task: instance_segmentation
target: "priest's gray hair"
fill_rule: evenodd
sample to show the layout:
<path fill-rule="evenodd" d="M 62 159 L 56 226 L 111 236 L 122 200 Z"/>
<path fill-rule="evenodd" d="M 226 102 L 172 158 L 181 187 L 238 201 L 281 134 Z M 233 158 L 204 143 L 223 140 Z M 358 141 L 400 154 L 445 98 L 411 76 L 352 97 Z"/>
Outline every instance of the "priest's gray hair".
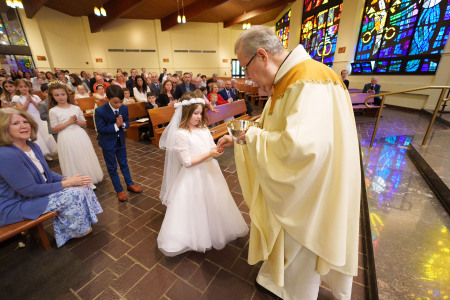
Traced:
<path fill-rule="evenodd" d="M 240 35 L 240 36 L 236 42 L 234 51 L 237 53 L 238 49 L 241 49 L 243 55 L 247 57 L 253 56 L 259 48 L 261 48 L 272 54 L 277 54 L 286 50 L 282 44 L 279 38 L 273 31 L 270 27 L 266 26 L 258 25 L 257 26 L 253 26 L 248 30 Z"/>

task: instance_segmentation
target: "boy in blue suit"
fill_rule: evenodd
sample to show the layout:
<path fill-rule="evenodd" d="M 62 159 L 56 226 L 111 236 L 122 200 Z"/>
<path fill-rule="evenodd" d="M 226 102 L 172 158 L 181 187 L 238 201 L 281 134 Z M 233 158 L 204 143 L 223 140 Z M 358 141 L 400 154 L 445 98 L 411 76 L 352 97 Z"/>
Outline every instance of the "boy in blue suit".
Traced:
<path fill-rule="evenodd" d="M 95 109 L 95 123 L 97 128 L 98 138 L 98 144 L 102 149 L 107 168 L 119 200 L 123 202 L 127 201 L 127 196 L 123 190 L 117 170 L 117 162 L 119 163 L 121 171 L 124 177 L 127 186 L 127 190 L 136 193 L 141 193 L 142 189 L 135 185 L 132 181 L 127 161 L 125 138 L 125 134 L 124 130 L 129 127 L 128 109 L 126 105 L 123 105 L 124 94 L 122 88 L 117 85 L 107 86 L 106 93 L 109 103 Z"/>

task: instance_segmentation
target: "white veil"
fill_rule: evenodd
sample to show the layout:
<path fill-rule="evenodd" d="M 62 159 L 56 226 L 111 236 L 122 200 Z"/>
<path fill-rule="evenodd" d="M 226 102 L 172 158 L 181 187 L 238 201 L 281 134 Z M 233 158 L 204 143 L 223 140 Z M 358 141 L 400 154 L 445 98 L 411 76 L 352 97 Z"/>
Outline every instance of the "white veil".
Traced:
<path fill-rule="evenodd" d="M 159 147 L 166 150 L 165 159 L 163 178 L 160 194 L 160 198 L 163 204 L 168 205 L 169 193 L 171 188 L 175 183 L 176 177 L 182 167 L 177 155 L 175 147 L 176 142 L 175 137 L 176 133 L 178 132 L 182 114 L 182 107 L 184 106 L 201 103 L 205 104 L 204 99 L 198 98 L 193 98 L 189 100 L 185 100 L 181 102 L 175 103 L 174 107 L 176 108 L 174 115 L 173 115 L 169 124 L 165 129 L 159 141 Z"/>

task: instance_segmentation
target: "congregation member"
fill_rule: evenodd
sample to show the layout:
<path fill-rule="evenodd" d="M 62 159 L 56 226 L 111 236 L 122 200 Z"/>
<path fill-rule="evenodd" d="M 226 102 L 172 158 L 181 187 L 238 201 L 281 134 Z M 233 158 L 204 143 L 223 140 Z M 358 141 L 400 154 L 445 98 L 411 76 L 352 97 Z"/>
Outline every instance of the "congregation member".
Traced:
<path fill-rule="evenodd" d="M 64 84 L 69 90 L 72 94 L 75 91 L 74 88 L 67 78 L 65 77 L 64 73 L 61 72 L 58 76 L 58 80 Z"/>
<path fill-rule="evenodd" d="M 207 99 L 207 100 L 211 102 L 212 106 L 220 105 L 225 104 L 232 102 L 232 98 L 230 102 L 230 100 L 225 100 L 219 93 L 218 94 L 219 90 L 217 83 L 211 83 L 211 92 L 208 94 Z"/>
<path fill-rule="evenodd" d="M 112 81 L 112 85 L 113 84 L 120 86 L 122 89 L 126 88 L 126 83 L 124 75 L 121 73 L 117 73 L 115 78 L 116 79 Z"/>
<path fill-rule="evenodd" d="M 201 75 L 201 80 L 200 85 L 201 87 L 205 87 L 206 89 L 207 85 L 207 76 L 205 75 Z"/>
<path fill-rule="evenodd" d="M 1 102 L 1 106 L 2 108 L 14 106 L 15 104 L 12 103 L 12 99 L 15 95 L 16 93 L 16 89 L 14 83 L 14 81 L 10 80 L 5 80 L 2 84 L 2 93 L 0 97 Z"/>
<path fill-rule="evenodd" d="M 223 89 L 219 91 L 219 95 L 221 95 L 223 99 L 229 101 L 227 102 L 232 102 L 237 100 L 236 96 L 231 89 L 231 81 L 227 81 L 224 88 Z"/>
<path fill-rule="evenodd" d="M 53 73 L 52 73 L 48 71 L 45 73 L 45 77 L 48 82 L 51 82 L 56 80 L 56 78 Z"/>
<path fill-rule="evenodd" d="M 176 88 L 174 97 L 176 98 L 174 99 L 179 99 L 184 93 L 188 91 L 192 91 L 192 92 L 196 90 L 196 86 L 191 83 L 191 75 L 187 72 L 183 74 L 183 81 L 182 83 L 177 85 Z"/>
<path fill-rule="evenodd" d="M 168 75 L 167 73 L 167 69 L 165 68 L 163 68 L 163 72 L 159 75 L 158 81 L 161 83 L 165 82 L 167 79 Z"/>
<path fill-rule="evenodd" d="M 159 96 L 161 88 L 161 85 L 159 81 L 158 80 L 158 76 L 156 72 L 152 72 L 149 77 L 150 77 L 151 81 L 151 82 L 149 86 L 150 91 L 152 91 L 155 95 L 157 97 Z"/>
<path fill-rule="evenodd" d="M 45 83 L 41 85 L 41 92 L 45 95 L 45 99 L 40 102 L 39 101 L 38 108 L 41 120 L 47 122 L 48 132 L 48 133 L 52 135 L 56 142 L 57 140 L 57 133 L 52 130 L 48 116 L 49 110 L 48 85 L 49 84 Z"/>
<path fill-rule="evenodd" d="M 97 86 L 102 85 L 104 88 L 105 89 L 112 84 L 109 83 L 104 81 L 103 77 L 102 76 L 97 74 L 95 77 L 96 82 L 93 86 L 93 90 L 95 94 L 97 91 Z"/>
<path fill-rule="evenodd" d="M 195 77 L 191 79 L 193 80 L 191 81 L 193 85 L 194 85 L 196 89 L 198 89 L 202 86 L 200 85 L 201 83 L 201 78 L 199 77 Z"/>
<path fill-rule="evenodd" d="M 123 104 L 124 94 L 122 89 L 116 85 L 108 86 L 106 93 L 110 102 L 95 109 L 94 117 L 98 135 L 98 143 L 102 150 L 107 169 L 111 179 L 119 201 L 126 202 L 128 198 L 123 189 L 117 170 L 117 162 L 119 165 L 127 186 L 127 190 L 136 193 L 141 193 L 142 189 L 135 185 L 131 177 L 127 160 L 125 137 L 125 131 L 129 126 L 128 107 Z"/>
<path fill-rule="evenodd" d="M 252 224 L 250 236 L 248 258 L 250 265 L 264 261 L 257 276 L 256 283 L 257 288 L 283 299 L 317 299 L 321 280 L 325 280 L 336 299 L 351 299 L 353 277 L 358 273 L 359 218 L 361 190 L 361 179 L 358 137 L 349 94 L 338 75 L 327 66 L 312 59 L 300 44 L 291 52 L 286 51 L 271 27 L 264 26 L 253 26 L 239 37 L 235 45 L 235 53 L 248 78 L 258 83 L 262 89 L 269 91 L 274 87 L 273 95 L 264 108 L 260 121 L 262 128 L 251 127 L 238 139 L 245 139 L 246 145 L 235 144 L 234 151 L 238 176 L 243 196 L 249 207 Z M 219 140 L 218 147 L 233 145 L 233 139 L 229 134 Z M 322 105 L 317 105 L 317 99 L 321 100 Z"/>
<path fill-rule="evenodd" d="M 348 74 L 348 71 L 346 70 L 342 70 L 341 73 L 341 79 L 345 85 L 348 90 L 349 86 L 349 80 L 347 79 L 346 78 Z"/>
<path fill-rule="evenodd" d="M 124 96 L 124 102 L 122 103 L 127 104 L 134 103 L 136 102 L 135 99 L 131 98 L 130 94 L 130 90 L 129 92 L 128 88 L 123 88 Z"/>
<path fill-rule="evenodd" d="M 173 96 L 174 91 L 172 82 L 170 80 L 166 80 L 163 84 L 161 91 L 158 98 L 158 102 L 160 105 L 160 107 L 171 105 L 173 105 L 176 101 L 174 97 Z"/>
<path fill-rule="evenodd" d="M 79 76 L 73 73 L 69 75 L 69 79 L 75 92 L 76 95 L 77 91 L 77 87 L 80 85 L 82 85 L 84 87 L 85 91 L 87 91 L 89 90 L 89 86 L 83 81 L 81 80 Z"/>
<path fill-rule="evenodd" d="M 39 146 L 41 151 L 47 160 L 52 160 L 52 154 L 57 153 L 57 145 L 54 138 L 48 132 L 47 126 L 48 126 L 47 122 L 41 120 L 40 115 L 38 108 L 38 105 L 41 100 L 39 97 L 30 93 L 30 88 L 29 83 L 22 79 L 17 79 L 14 83 L 16 90 L 16 96 L 12 97 L 12 101 L 16 106 L 17 108 L 25 111 L 30 114 L 38 126 L 36 134 L 36 138 L 35 143 Z"/>
<path fill-rule="evenodd" d="M 92 94 L 95 100 L 107 100 L 107 96 L 105 92 L 105 87 L 102 85 L 98 85 L 97 88 L 97 92 Z"/>
<path fill-rule="evenodd" d="M 94 93 L 95 92 L 93 86 L 94 88 L 94 85 L 96 82 L 97 71 L 95 71 L 93 72 L 93 76 L 90 80 L 90 82 L 89 86 L 92 93 Z"/>
<path fill-rule="evenodd" d="M 81 76 L 81 80 L 85 83 L 88 88 L 87 92 L 88 91 L 91 91 L 92 92 L 90 88 L 90 81 L 91 75 L 90 73 L 85 71 L 81 71 L 80 76 Z"/>
<path fill-rule="evenodd" d="M 137 70 L 132 68 L 130 72 L 131 74 L 126 83 L 126 88 L 128 88 L 131 94 L 131 97 L 134 97 L 134 93 L 133 89 L 135 85 L 135 79 L 137 75 Z"/>
<path fill-rule="evenodd" d="M 43 75 L 39 73 L 35 76 L 37 77 L 32 77 L 30 81 L 32 86 L 33 91 L 39 91 L 42 84 L 45 83 L 44 75 Z"/>
<path fill-rule="evenodd" d="M 135 78 L 135 85 L 133 88 L 133 92 L 135 100 L 139 102 L 147 102 L 147 93 L 150 92 L 150 88 L 148 87 L 144 78 L 141 77 L 143 76 L 137 75 Z"/>
<path fill-rule="evenodd" d="M 378 84 L 378 77 L 372 77 L 371 82 L 365 85 L 362 91 L 362 93 L 380 94 L 381 85 Z M 374 100 L 374 105 L 378 106 L 381 105 L 381 98 L 379 97 L 375 97 Z"/>
<path fill-rule="evenodd" d="M 206 86 L 209 86 L 209 84 L 215 82 L 213 83 L 217 82 L 218 78 L 218 74 L 217 73 L 213 73 L 211 78 L 206 81 Z"/>
<path fill-rule="evenodd" d="M 65 177 L 50 170 L 38 145 L 34 143 L 38 129 L 38 125 L 30 115 L 22 110 L 11 108 L 2 108 L 0 112 L 0 159 L 2 163 L 0 170 L 0 227 L 26 220 L 33 220 L 46 213 L 56 211 L 57 215 L 53 220 L 54 233 L 57 246 L 61 247 L 70 239 L 84 236 L 92 231 L 91 225 L 98 222 L 96 214 L 102 213 L 102 209 L 92 189 L 88 187 L 91 183 L 90 176 L 77 175 L 70 177 Z"/>

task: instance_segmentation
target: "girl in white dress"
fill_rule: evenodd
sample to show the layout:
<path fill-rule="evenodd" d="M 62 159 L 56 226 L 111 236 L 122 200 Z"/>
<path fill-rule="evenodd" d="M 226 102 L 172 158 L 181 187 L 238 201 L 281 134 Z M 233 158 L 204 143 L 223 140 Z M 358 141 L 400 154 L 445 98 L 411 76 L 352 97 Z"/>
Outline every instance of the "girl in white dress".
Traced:
<path fill-rule="evenodd" d="M 40 148 L 43 154 L 48 161 L 52 159 L 49 155 L 57 152 L 57 144 L 55 140 L 52 135 L 48 133 L 48 126 L 46 121 L 42 121 L 38 109 L 38 104 L 42 100 L 37 96 L 29 94 L 30 88 L 29 83 L 22 79 L 17 79 L 14 84 L 16 88 L 17 95 L 12 98 L 12 102 L 16 105 L 17 108 L 27 111 L 33 118 L 38 125 L 37 139 L 35 142 Z"/>
<path fill-rule="evenodd" d="M 176 110 L 169 125 L 165 130 L 160 141 L 160 147 L 166 150 L 165 166 L 160 198 L 167 207 L 166 213 L 157 240 L 159 249 L 167 256 L 174 256 L 190 250 L 204 252 L 212 248 L 221 249 L 229 242 L 248 233 L 248 227 L 234 201 L 218 163 L 214 158 L 220 156 L 223 152 L 219 153 L 211 135 L 206 126 L 205 103 L 201 93 L 198 99 L 194 92 L 187 92 L 181 97 L 180 102 L 175 104 Z"/>
<path fill-rule="evenodd" d="M 86 127 L 86 121 L 79 107 L 71 104 L 68 96 L 69 92 L 67 88 L 64 84 L 57 82 L 49 83 L 49 118 L 52 130 L 58 133 L 58 150 L 61 169 L 63 176 L 70 177 L 79 174 L 90 176 L 92 179 L 92 188 L 95 188 L 95 184 L 99 182 L 103 179 L 103 173 L 91 141 L 88 135 L 82 127 Z"/>

